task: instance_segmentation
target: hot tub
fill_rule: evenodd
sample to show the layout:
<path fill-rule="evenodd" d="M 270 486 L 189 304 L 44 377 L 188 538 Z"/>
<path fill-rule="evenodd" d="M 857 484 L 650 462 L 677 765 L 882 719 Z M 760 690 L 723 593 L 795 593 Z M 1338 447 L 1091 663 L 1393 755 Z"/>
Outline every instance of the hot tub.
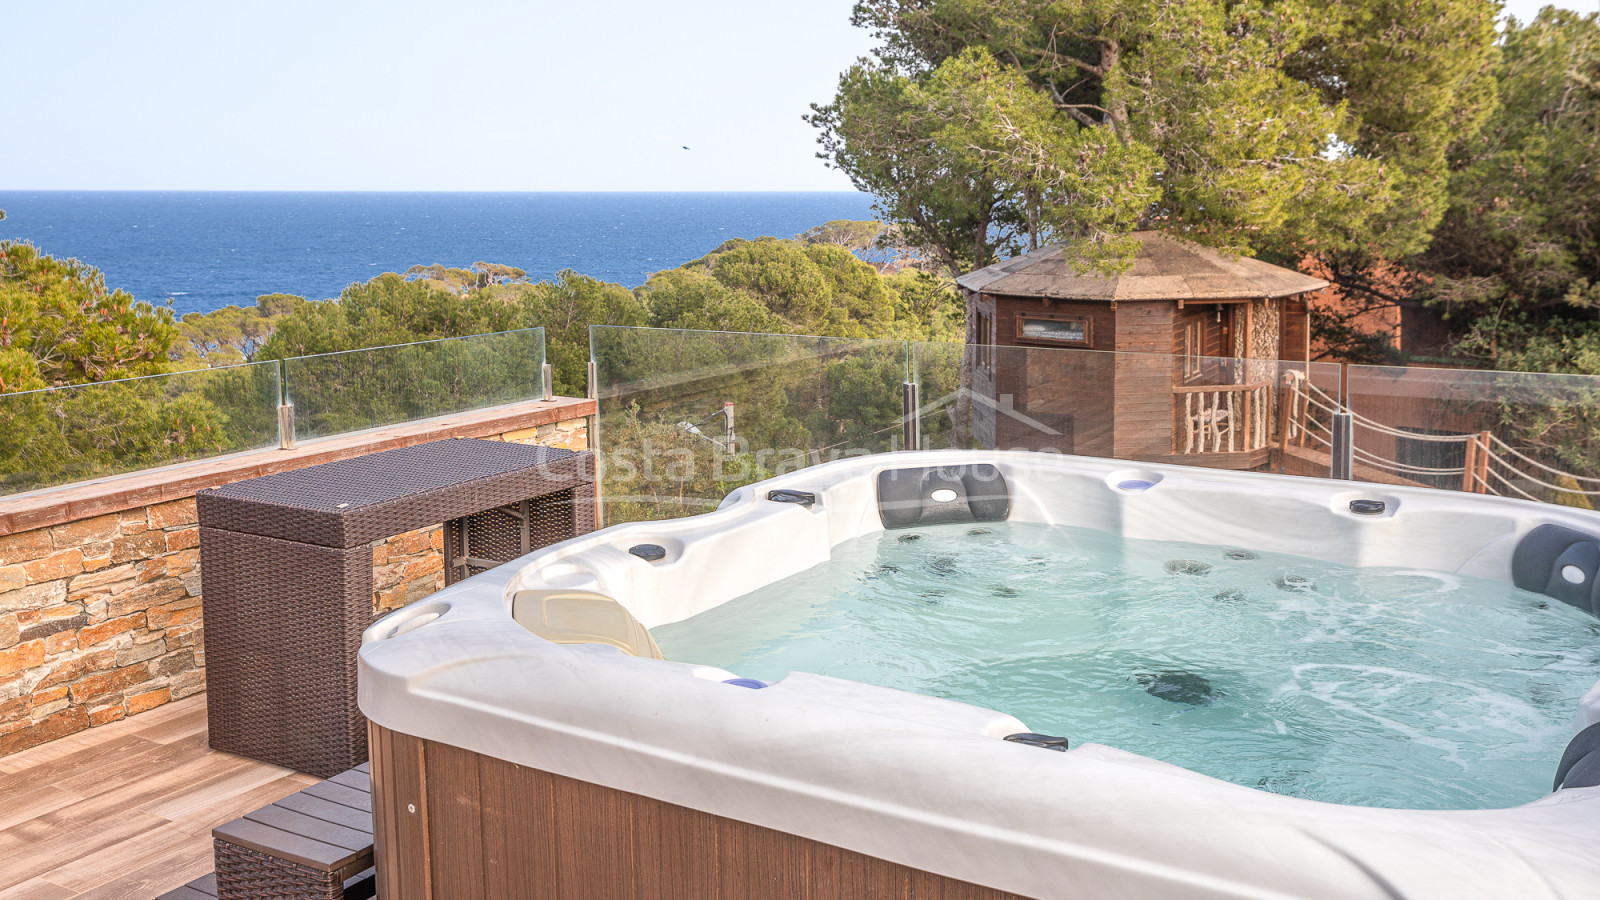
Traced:
<path fill-rule="evenodd" d="M 1528 502 L 1420 489 L 1026 453 L 942 451 L 886 454 L 821 465 L 734 491 L 713 514 L 617 526 L 547 548 L 443 591 L 374 624 L 360 649 L 360 707 L 370 719 L 382 896 L 987 897 L 1592 897 L 1600 879 L 1600 688 L 1566 700 L 1575 736 L 1538 774 L 1560 788 L 1523 805 L 1496 809 L 1396 809 L 1317 801 L 1237 784 L 1061 732 L 1071 748 L 1010 714 L 947 699 L 797 671 L 761 682 L 728 668 L 663 660 L 651 634 L 827 562 L 835 548 L 887 530 L 909 533 L 996 523 L 1085 527 L 1135 540 L 1254 548 L 1352 567 L 1415 570 L 1509 583 L 1591 616 L 1600 593 L 1600 514 Z M 1580 627 L 1572 647 L 1600 678 L 1600 634 Z M 1176 560 L 1175 579 L 1203 571 Z"/>

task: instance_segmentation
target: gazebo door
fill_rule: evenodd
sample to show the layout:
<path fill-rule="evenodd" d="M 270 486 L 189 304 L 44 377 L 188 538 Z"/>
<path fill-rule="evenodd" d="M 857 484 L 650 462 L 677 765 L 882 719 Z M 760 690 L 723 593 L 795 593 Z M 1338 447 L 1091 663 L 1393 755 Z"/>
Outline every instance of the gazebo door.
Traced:
<path fill-rule="evenodd" d="M 1266 384 L 1240 383 L 1244 374 L 1235 359 L 1234 337 L 1242 330 L 1237 320 L 1244 305 L 1218 305 L 1186 310 L 1177 321 L 1175 334 L 1173 454 L 1185 455 L 1237 454 L 1265 448 L 1264 422 L 1268 404 Z"/>
<path fill-rule="evenodd" d="M 1194 383 L 1199 380 L 1216 381 L 1218 366 L 1217 359 L 1232 356 L 1231 339 L 1233 332 L 1234 307 L 1217 306 L 1186 310 L 1178 319 L 1174 337 L 1174 353 L 1181 361 L 1175 373 L 1175 385 Z"/>

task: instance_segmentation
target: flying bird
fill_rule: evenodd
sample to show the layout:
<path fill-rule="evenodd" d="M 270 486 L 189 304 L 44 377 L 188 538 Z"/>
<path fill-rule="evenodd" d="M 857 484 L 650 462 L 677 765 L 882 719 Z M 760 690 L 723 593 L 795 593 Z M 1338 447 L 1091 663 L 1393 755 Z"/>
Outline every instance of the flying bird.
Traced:
<path fill-rule="evenodd" d="M 686 150 L 690 148 L 687 147 L 682 148 Z"/>

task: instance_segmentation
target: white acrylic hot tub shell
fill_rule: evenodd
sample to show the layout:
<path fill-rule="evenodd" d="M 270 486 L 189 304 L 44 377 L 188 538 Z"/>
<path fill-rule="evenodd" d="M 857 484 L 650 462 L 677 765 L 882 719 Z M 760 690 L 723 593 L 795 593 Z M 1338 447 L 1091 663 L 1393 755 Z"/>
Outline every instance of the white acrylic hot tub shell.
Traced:
<path fill-rule="evenodd" d="M 369 628 L 360 656 L 360 708 L 387 728 L 601 785 L 776 829 L 963 880 L 1034 897 L 1594 897 L 1600 893 L 1600 788 L 1565 790 L 1520 808 L 1479 811 L 1400 811 L 1325 804 L 1242 787 L 1093 743 L 1060 754 L 997 739 L 1028 728 L 1011 716 L 949 701 L 798 672 L 762 691 L 719 683 L 738 673 L 626 656 L 608 646 L 548 644 L 511 621 L 508 597 L 522 589 L 581 588 L 614 597 L 647 627 L 677 621 L 825 560 L 833 544 L 879 529 L 874 478 L 881 469 L 986 462 L 999 466 L 1012 490 L 1011 520 L 1091 526 L 1134 537 L 1252 546 L 1353 565 L 1423 567 L 1509 581 L 1509 557 L 1519 536 L 1547 521 L 1600 534 L 1600 515 L 1541 504 L 1439 491 L 1026 453 L 939 451 L 880 455 L 817 466 L 738 490 L 715 513 L 684 519 L 617 526 L 536 552 L 397 612 Z M 812 509 L 762 499 L 778 486 L 814 492 L 820 500 Z M 1379 517 L 1354 516 L 1347 506 L 1355 498 L 1383 499 L 1388 509 Z M 638 543 L 660 544 L 668 556 L 652 564 L 625 552 Z M 1600 693 L 1590 692 L 1574 724 L 1600 721 Z M 1114 487 L 1129 478 L 1158 482 L 1142 493 Z"/>

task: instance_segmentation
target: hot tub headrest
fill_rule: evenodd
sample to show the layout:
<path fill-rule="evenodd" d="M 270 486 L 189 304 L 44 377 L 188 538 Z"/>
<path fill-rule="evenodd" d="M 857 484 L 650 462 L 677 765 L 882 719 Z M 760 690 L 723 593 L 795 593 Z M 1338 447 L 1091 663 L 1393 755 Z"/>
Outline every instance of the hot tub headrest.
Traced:
<path fill-rule="evenodd" d="M 1009 489 L 1003 476 L 995 466 L 986 463 L 954 466 L 906 468 L 881 471 L 878 476 L 878 509 L 885 529 L 893 529 L 936 524 L 999 521 L 1007 520 L 1010 510 Z"/>
<path fill-rule="evenodd" d="M 1524 536 L 1512 554 L 1512 580 L 1517 587 L 1544 594 L 1600 617 L 1600 537 L 1554 524 L 1545 524 L 1537 527 Z"/>
<path fill-rule="evenodd" d="M 1558 766 L 1553 789 L 1600 786 L 1600 722 L 1588 726 L 1577 734 L 1568 745 Z"/>

